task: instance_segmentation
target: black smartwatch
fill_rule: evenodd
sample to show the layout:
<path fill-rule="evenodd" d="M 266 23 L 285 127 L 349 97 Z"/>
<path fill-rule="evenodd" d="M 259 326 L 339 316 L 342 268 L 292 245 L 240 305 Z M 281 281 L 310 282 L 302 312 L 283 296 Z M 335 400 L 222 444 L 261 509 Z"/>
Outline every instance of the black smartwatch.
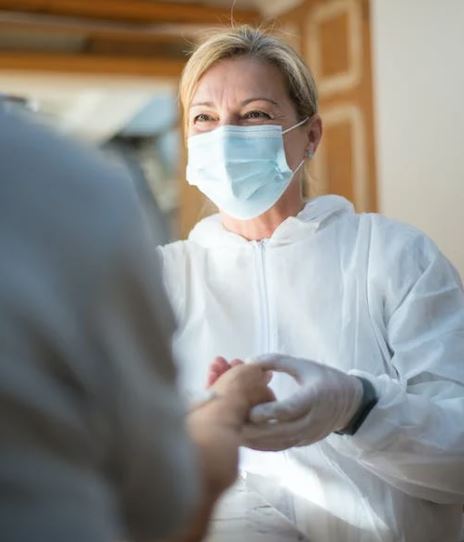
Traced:
<path fill-rule="evenodd" d="M 363 387 L 363 394 L 360 406 L 346 427 L 339 431 L 335 431 L 336 434 L 345 435 L 354 435 L 361 426 L 374 406 L 377 404 L 378 400 L 377 394 L 375 389 L 371 382 L 367 379 L 362 377 L 355 377 L 360 380 Z"/>

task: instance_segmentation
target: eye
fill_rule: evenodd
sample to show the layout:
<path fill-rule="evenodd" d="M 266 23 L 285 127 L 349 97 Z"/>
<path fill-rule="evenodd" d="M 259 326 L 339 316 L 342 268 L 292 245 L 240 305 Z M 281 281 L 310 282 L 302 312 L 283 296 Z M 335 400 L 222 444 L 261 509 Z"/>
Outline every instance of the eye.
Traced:
<path fill-rule="evenodd" d="M 193 120 L 194 123 L 199 122 L 207 122 L 212 120 L 211 116 L 205 113 L 201 113 L 201 114 L 196 115 Z"/>
<path fill-rule="evenodd" d="M 266 119 L 268 120 L 272 118 L 269 114 L 262 111 L 256 110 L 255 110 L 247 112 L 244 116 L 244 118 L 249 119 Z"/>

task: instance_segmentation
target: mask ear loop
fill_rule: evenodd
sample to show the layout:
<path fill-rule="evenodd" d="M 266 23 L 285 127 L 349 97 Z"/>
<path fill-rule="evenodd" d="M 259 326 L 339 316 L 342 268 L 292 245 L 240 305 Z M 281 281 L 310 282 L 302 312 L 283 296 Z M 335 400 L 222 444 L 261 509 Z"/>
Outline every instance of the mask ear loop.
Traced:
<path fill-rule="evenodd" d="M 301 168 L 305 162 L 306 158 L 307 157 L 304 157 L 299 164 L 292 173 L 292 180 L 296 174 Z"/>
<path fill-rule="evenodd" d="M 306 159 L 307 158 L 312 159 L 314 154 L 310 151 L 306 151 L 304 156 L 300 163 L 299 164 L 292 173 L 292 179 L 299 170 L 303 165 Z M 307 122 L 310 118 L 308 116 L 293 126 L 290 127 L 283 131 L 282 130 L 282 135 L 283 135 L 292 130 L 302 125 Z"/>
<path fill-rule="evenodd" d="M 283 135 L 292 130 L 302 125 L 308 121 L 309 119 L 309 117 L 305 117 L 303 120 L 292 126 L 282 131 L 282 135 Z"/>

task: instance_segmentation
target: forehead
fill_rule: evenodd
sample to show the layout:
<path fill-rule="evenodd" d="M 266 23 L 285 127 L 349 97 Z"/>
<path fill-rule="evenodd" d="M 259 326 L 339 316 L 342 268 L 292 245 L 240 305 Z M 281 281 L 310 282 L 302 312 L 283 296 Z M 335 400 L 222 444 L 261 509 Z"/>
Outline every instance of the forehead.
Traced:
<path fill-rule="evenodd" d="M 279 102 L 290 101 L 284 77 L 277 66 L 265 61 L 244 56 L 237 58 L 221 60 L 210 67 L 200 79 L 193 95 L 192 103 L 199 102 L 220 100 L 226 97 L 234 96 L 239 100 L 245 100 L 253 96 L 265 97 Z"/>

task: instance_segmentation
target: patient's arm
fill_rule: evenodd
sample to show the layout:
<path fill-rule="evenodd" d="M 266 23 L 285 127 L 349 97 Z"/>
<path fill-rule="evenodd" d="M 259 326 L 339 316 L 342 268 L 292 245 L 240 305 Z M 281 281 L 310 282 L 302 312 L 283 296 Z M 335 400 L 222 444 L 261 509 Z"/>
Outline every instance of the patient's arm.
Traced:
<path fill-rule="evenodd" d="M 241 440 L 240 436 L 242 428 L 247 419 L 250 407 L 273 399 L 272 391 L 267 387 L 268 375 L 255 366 L 236 364 L 219 377 L 211 387 L 217 394 L 214 399 L 191 412 L 187 417 L 187 429 L 198 451 L 198 463 L 203 482 L 203 498 L 188 528 L 169 542 L 196 542 L 202 540 L 207 531 L 209 520 L 219 497 L 236 479 L 238 466 L 238 450 Z"/>

